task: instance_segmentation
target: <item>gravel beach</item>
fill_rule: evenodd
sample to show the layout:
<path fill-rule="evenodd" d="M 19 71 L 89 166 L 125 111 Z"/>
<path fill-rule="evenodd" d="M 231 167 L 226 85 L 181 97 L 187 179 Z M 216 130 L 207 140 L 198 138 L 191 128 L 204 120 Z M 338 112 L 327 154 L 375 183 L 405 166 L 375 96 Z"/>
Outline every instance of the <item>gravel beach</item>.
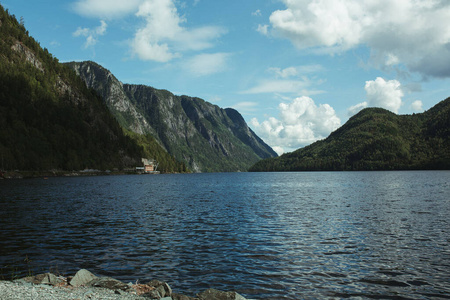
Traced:
<path fill-rule="evenodd" d="M 62 299 L 66 300 L 87 299 L 103 299 L 107 300 L 112 299 L 149 299 L 149 298 L 131 294 L 129 293 L 125 293 L 121 294 L 116 291 L 104 288 L 80 287 L 76 288 L 58 287 L 47 285 L 38 285 L 5 281 L 0 281 L 0 299 L 5 300 L 14 300 L 18 299 L 25 300 L 35 300 L 39 299 L 58 300 Z"/>
<path fill-rule="evenodd" d="M 168 284 L 159 280 L 155 280 L 145 283 L 125 283 L 110 277 L 100 277 L 93 274 L 87 270 L 81 269 L 73 276 L 65 277 L 49 273 L 40 274 L 10 281 L 0 281 L 0 300 L 7 300 L 17 299 L 24 300 L 35 300 L 39 299 L 52 300 L 64 300 L 103 299 L 107 300 L 112 299 L 127 299 L 178 300 L 247 300 L 237 293 L 232 291 L 225 292 L 214 289 L 208 289 L 200 293 L 194 297 L 174 293 Z"/>

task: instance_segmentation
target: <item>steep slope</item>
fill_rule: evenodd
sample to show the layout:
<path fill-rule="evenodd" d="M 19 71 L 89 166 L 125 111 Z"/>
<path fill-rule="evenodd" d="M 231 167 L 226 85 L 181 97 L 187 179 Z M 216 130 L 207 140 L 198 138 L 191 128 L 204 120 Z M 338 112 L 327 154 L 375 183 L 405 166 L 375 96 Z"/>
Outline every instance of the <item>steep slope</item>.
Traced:
<path fill-rule="evenodd" d="M 406 169 L 450 169 L 450 97 L 424 113 L 411 115 L 397 115 L 381 108 L 366 108 L 351 118 L 341 127 L 324 140 L 316 142 L 311 145 L 283 155 L 278 158 L 260 161 L 252 167 L 250 171 L 291 171 L 314 170 L 383 170 Z"/>
<path fill-rule="evenodd" d="M 106 169 L 130 167 L 139 163 L 143 150 L 130 138 L 124 135 L 121 128 L 98 95 L 87 87 L 72 70 L 61 64 L 46 49 L 42 49 L 36 41 L 28 35 L 28 31 L 12 16 L 0 6 L 0 152 L 2 159 L 2 167 L 6 169 L 35 170 L 48 170 L 52 169 L 75 170 L 86 168 Z"/>
<path fill-rule="evenodd" d="M 105 97 L 105 101 L 121 124 L 131 131 L 138 132 L 138 128 L 146 133 L 152 134 L 167 151 L 179 160 L 185 162 L 194 172 L 245 171 L 254 163 L 264 158 L 275 157 L 276 153 L 258 137 L 248 126 L 240 114 L 232 109 L 222 109 L 201 99 L 185 96 L 176 96 L 168 91 L 141 85 L 122 84 L 106 69 L 92 62 L 68 63 L 89 86 L 95 89 Z M 127 110 L 121 110 L 116 107 L 127 107 Z"/>

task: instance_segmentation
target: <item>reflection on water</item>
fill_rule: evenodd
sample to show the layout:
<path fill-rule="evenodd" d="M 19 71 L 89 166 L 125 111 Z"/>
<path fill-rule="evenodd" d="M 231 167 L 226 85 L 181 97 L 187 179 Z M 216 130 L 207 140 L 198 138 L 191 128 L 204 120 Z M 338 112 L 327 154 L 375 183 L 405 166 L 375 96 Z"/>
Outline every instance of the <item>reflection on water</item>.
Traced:
<path fill-rule="evenodd" d="M 8 272 L 6 266 L 22 264 L 26 255 L 42 270 L 57 266 L 60 271 L 69 275 L 79 268 L 86 268 L 99 275 L 112 276 L 125 281 L 144 281 L 156 278 L 169 282 L 176 291 L 192 295 L 208 287 L 236 291 L 250 298 L 259 299 L 342 298 L 349 297 L 411 299 L 447 298 L 450 293 L 450 234 L 449 216 L 450 210 L 450 172 L 380 172 L 254 173 L 92 177 L 21 180 L 4 180 L 0 182 L 0 267 Z"/>

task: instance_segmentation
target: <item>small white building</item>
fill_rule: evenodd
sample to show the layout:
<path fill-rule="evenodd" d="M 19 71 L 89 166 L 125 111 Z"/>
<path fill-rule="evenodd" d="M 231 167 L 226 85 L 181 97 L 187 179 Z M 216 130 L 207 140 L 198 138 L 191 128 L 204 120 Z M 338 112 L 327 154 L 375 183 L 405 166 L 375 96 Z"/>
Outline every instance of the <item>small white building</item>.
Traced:
<path fill-rule="evenodd" d="M 158 163 L 153 159 L 149 159 L 143 158 L 141 159 L 143 166 L 139 167 L 136 167 L 136 169 L 138 173 L 153 174 L 159 174 L 160 172 L 161 171 L 157 171 Z"/>

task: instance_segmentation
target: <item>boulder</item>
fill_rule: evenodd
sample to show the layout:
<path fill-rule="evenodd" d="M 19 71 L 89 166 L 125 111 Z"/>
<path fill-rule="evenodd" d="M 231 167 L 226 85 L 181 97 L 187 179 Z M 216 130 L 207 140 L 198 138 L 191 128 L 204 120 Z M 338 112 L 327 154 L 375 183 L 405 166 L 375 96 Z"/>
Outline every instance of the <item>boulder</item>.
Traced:
<path fill-rule="evenodd" d="M 147 285 L 155 288 L 155 292 L 156 290 L 161 296 L 161 298 L 168 297 L 170 297 L 172 294 L 172 290 L 169 285 L 165 282 L 164 282 L 157 280 L 153 280 L 149 282 L 148 281 Z"/>
<path fill-rule="evenodd" d="M 152 299 L 160 299 L 162 298 L 161 294 L 157 291 L 156 290 L 152 290 L 152 291 L 147 292 L 143 294 L 141 294 L 141 296 Z"/>
<path fill-rule="evenodd" d="M 70 281 L 70 285 L 77 287 L 84 285 L 85 285 L 96 278 L 98 278 L 96 276 L 87 270 L 85 269 L 80 269 Z"/>
<path fill-rule="evenodd" d="M 45 273 L 43 274 L 39 274 L 34 276 L 30 276 L 17 280 L 14 281 L 16 282 L 25 283 L 40 284 L 57 285 L 64 281 L 62 279 L 51 273 Z"/>
<path fill-rule="evenodd" d="M 200 300 L 246 300 L 244 297 L 239 294 L 235 292 L 227 292 L 221 291 L 214 289 L 209 289 L 197 295 Z"/>
<path fill-rule="evenodd" d="M 46 273 L 44 277 L 41 282 L 41 284 L 45 284 L 52 285 L 54 286 L 59 284 L 63 282 L 64 281 L 62 278 L 58 277 L 55 275 L 51 273 Z"/>
<path fill-rule="evenodd" d="M 172 297 L 171 295 L 172 300 L 196 300 L 199 298 L 195 298 L 184 295 L 173 293 L 172 292 Z"/>
<path fill-rule="evenodd" d="M 116 279 L 109 277 L 97 277 L 85 285 L 92 287 L 97 287 L 106 288 L 112 290 L 117 290 L 128 291 L 130 288 L 130 286 Z"/>

